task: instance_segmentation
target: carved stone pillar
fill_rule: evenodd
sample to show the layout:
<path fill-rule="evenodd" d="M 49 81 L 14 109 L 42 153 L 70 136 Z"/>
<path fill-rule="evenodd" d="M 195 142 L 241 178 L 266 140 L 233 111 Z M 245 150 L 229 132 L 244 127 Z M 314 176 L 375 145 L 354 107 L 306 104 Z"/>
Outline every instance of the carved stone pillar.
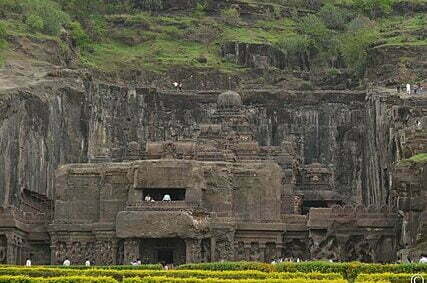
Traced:
<path fill-rule="evenodd" d="M 12 233 L 8 233 L 7 235 L 6 233 L 7 243 L 7 263 L 10 264 L 17 264 L 16 252 L 16 248 L 14 236 Z"/>
<path fill-rule="evenodd" d="M 244 245 L 245 255 L 245 259 L 246 261 L 250 261 L 251 247 L 251 243 L 245 242 Z"/>
<path fill-rule="evenodd" d="M 186 263 L 199 263 L 201 260 L 201 240 L 199 239 L 187 239 L 185 240 L 186 246 Z"/>
<path fill-rule="evenodd" d="M 281 244 L 277 244 L 276 249 L 276 258 L 282 258 L 283 254 L 282 256 L 283 245 Z"/>
<path fill-rule="evenodd" d="M 51 234 L 51 238 L 50 253 L 50 264 L 52 265 L 56 264 L 56 263 L 58 260 L 56 254 L 57 256 L 57 252 L 56 250 L 57 246 L 57 242 L 58 242 L 55 236 Z"/>
<path fill-rule="evenodd" d="M 115 240 L 112 240 L 112 262 L 113 260 L 112 264 L 117 265 L 118 265 L 118 242 L 115 238 Z"/>
<path fill-rule="evenodd" d="M 263 262 L 265 261 L 265 257 L 266 245 L 265 243 L 259 243 L 258 256 L 258 261 Z"/>
<path fill-rule="evenodd" d="M 216 256 L 215 252 L 216 248 L 216 241 L 214 237 L 211 237 L 211 260 L 212 262 L 216 261 Z"/>
<path fill-rule="evenodd" d="M 129 264 L 134 261 L 140 257 L 139 250 L 139 241 L 136 239 L 126 239 L 124 242 L 124 263 L 122 263 L 126 265 Z"/>

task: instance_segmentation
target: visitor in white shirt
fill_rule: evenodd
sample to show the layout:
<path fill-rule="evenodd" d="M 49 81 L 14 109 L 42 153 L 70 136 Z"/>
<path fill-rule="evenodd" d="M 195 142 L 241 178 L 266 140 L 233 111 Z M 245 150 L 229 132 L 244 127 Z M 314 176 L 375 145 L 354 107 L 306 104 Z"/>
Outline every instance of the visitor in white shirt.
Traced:
<path fill-rule="evenodd" d="M 422 256 L 421 254 L 421 257 L 419 261 L 419 263 L 427 263 L 427 257 L 424 253 Z"/>

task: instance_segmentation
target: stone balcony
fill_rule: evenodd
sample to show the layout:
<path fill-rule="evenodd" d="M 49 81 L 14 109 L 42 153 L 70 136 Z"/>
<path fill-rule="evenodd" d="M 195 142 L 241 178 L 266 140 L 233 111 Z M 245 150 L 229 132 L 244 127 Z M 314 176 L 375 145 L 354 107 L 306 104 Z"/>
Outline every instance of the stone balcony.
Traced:
<path fill-rule="evenodd" d="M 196 203 L 189 203 L 185 201 L 156 201 L 152 202 L 144 201 L 139 201 L 137 202 L 128 203 L 128 204 L 126 208 L 127 211 L 191 211 L 199 207 Z"/>

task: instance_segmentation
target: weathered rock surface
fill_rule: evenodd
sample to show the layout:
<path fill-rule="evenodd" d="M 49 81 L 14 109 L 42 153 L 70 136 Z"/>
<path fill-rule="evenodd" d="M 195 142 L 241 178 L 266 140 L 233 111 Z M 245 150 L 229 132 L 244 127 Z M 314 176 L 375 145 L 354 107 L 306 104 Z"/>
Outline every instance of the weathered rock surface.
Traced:
<path fill-rule="evenodd" d="M 18 196 L 21 190 L 26 189 L 51 197 L 53 172 L 60 164 L 83 162 L 114 152 L 119 159 L 126 159 L 126 149 L 129 143 L 136 141 L 142 152 L 147 141 L 179 140 L 192 138 L 200 123 L 210 118 L 215 105 L 216 94 L 202 94 L 190 95 L 178 93 L 164 93 L 149 89 L 135 89 L 95 83 L 87 81 L 85 90 L 80 84 L 66 79 L 43 82 L 32 88 L 10 90 L 1 97 L 1 133 L 0 146 L 3 160 L 0 164 L 0 184 L 2 202 L 5 206 Z M 391 164 L 402 157 L 399 130 L 426 114 L 422 110 L 424 99 L 402 99 L 392 96 L 374 94 L 367 99 L 365 93 L 328 91 L 308 92 L 269 91 L 243 92 L 243 99 L 249 114 L 251 127 L 255 130 L 255 139 L 263 146 L 278 146 L 285 138 L 292 137 L 299 141 L 304 164 L 316 162 L 328 164 L 334 173 L 337 190 L 351 202 L 380 205 L 385 204 L 390 186 L 388 181 Z"/>
<path fill-rule="evenodd" d="M 70 255 L 78 262 L 82 256 L 99 257 L 103 264 L 116 264 L 133 257 L 140 242 L 134 243 L 132 237 L 152 237 L 155 245 L 162 245 L 161 237 L 175 237 L 177 248 L 183 240 L 189 252 L 180 251 L 180 262 L 190 262 L 233 259 L 269 260 L 279 253 L 294 257 L 389 262 L 397 257 L 396 250 L 414 247 L 419 230 L 424 235 L 422 215 L 425 203 L 417 203 L 417 209 L 406 209 L 407 195 L 407 184 L 401 188 L 395 185 L 407 182 L 411 191 L 416 192 L 423 187 L 423 170 L 394 174 L 395 162 L 426 150 L 426 97 L 399 96 L 384 92 L 261 90 L 243 90 L 241 99 L 236 92 L 167 92 L 149 88 L 122 87 L 94 81 L 87 75 L 83 81 L 75 73 L 64 71 L 29 81 L 21 88 L 9 87 L 3 89 L 0 99 L 0 193 L 4 219 L 28 232 L 38 231 L 38 237 L 46 241 L 41 250 L 49 249 L 50 240 L 54 245 L 54 263 Z M 187 226 L 164 225 L 163 229 L 155 229 L 148 214 L 139 214 L 144 193 L 137 188 L 187 190 L 186 202 L 177 202 L 170 205 L 143 204 L 144 210 L 167 211 L 156 215 L 164 220 L 177 217 Z M 292 214 L 306 213 L 310 207 L 326 207 L 310 211 L 308 216 Z M 169 214 L 180 210 L 191 211 L 189 215 Z M 247 242 L 262 235 L 267 238 L 260 242 Z M 16 255 L 11 253 L 9 262 L 20 262 Z M 406 176 L 416 176 L 418 181 L 405 181 Z M 396 212 L 395 207 L 403 210 L 403 221 Z M 56 203 L 52 223 L 52 199 Z M 269 232 L 274 237 L 273 246 L 268 240 Z M 349 254 L 342 251 L 349 246 L 354 247 Z M 62 164 L 84 163 L 62 167 L 54 173 Z M 335 235 L 346 232 L 346 236 L 340 239 Z M 205 224 L 210 216 L 209 230 Z M 284 225 L 288 234 L 283 237 Z M 137 229 L 146 226 L 147 232 Z M 200 251 L 204 247 L 210 254 Z M 381 250 L 391 250 L 385 255 Z M 344 203 L 344 207 L 332 206 Z"/>

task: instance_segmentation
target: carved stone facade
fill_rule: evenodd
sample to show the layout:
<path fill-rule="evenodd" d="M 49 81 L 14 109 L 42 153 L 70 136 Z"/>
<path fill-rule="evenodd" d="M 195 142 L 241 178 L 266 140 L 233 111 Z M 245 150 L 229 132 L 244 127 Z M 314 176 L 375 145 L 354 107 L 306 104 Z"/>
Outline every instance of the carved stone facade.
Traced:
<path fill-rule="evenodd" d="M 227 260 L 248 260 L 269 262 L 276 258 L 331 259 L 337 261 L 392 262 L 397 260 L 398 250 L 411 248 L 418 240 L 414 235 L 425 235 L 423 218 L 424 204 L 416 202 L 424 196 L 420 185 L 425 179 L 408 182 L 402 177 L 394 182 L 396 188 L 390 197 L 392 205 L 383 208 L 345 205 L 346 199 L 336 187 L 333 167 L 327 164 L 303 161 L 299 138 L 289 134 L 278 146 L 262 146 L 255 140 L 248 110 L 243 104 L 240 95 L 233 91 L 218 95 L 215 111 L 209 115 L 210 119 L 199 125 L 189 124 L 182 129 L 186 138 L 171 135 L 162 139 L 156 138 L 154 111 L 149 118 L 149 141 L 143 145 L 131 138 L 126 144 L 109 145 L 111 148 L 93 147 L 91 162 L 65 165 L 56 170 L 54 201 L 50 201 L 34 193 L 28 194 L 19 210 L 13 208 L 1 211 L 2 223 L 0 234 L 0 263 L 23 263 L 25 257 L 38 258 L 36 264 L 59 264 L 68 259 L 74 264 L 83 264 L 86 259 L 98 265 L 127 264 L 138 259 L 145 263 L 161 262 L 179 264 L 187 262 L 203 262 Z M 172 201 L 163 201 L 164 195 L 169 195 Z"/>

